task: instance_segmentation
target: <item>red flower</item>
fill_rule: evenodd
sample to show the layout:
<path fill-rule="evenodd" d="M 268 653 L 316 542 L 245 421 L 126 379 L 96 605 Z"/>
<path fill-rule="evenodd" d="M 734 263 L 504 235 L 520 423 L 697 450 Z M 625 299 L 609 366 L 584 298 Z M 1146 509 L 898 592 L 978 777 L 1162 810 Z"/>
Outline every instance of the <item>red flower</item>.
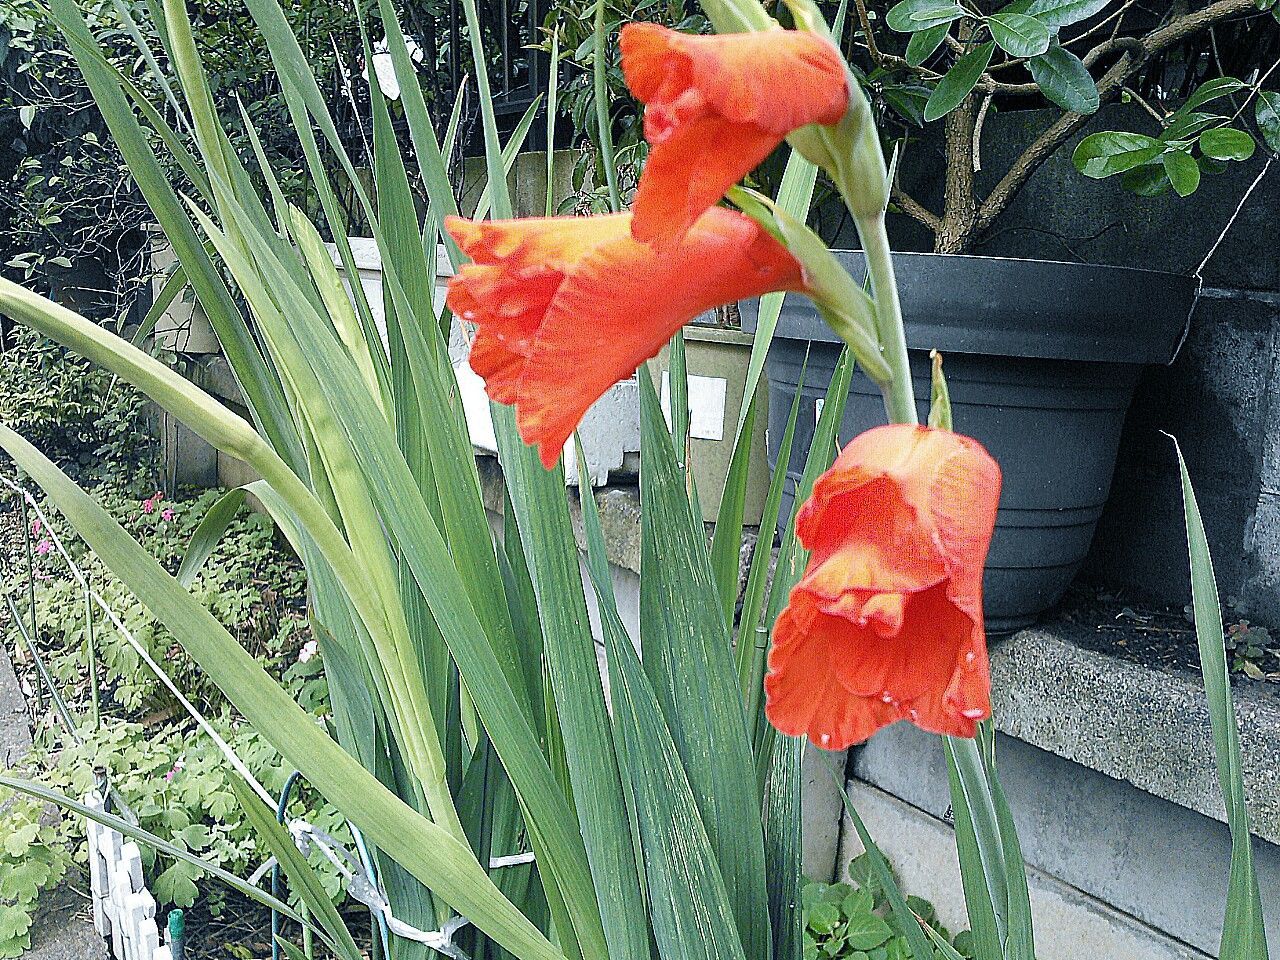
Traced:
<path fill-rule="evenodd" d="M 714 36 L 686 35 L 649 22 L 625 25 L 620 38 L 624 76 L 633 94 L 646 105 L 643 130 L 651 147 L 634 202 L 636 239 L 662 246 L 675 242 L 706 209 L 718 202 L 730 187 L 761 163 L 790 132 L 810 124 L 834 125 L 845 114 L 849 98 L 846 66 L 832 43 L 809 32 L 779 30 Z"/>
<path fill-rule="evenodd" d="M 790 253 L 749 218 L 721 207 L 706 212 L 675 249 L 663 255 L 631 238 L 631 214 L 483 222 L 448 217 L 445 227 L 473 263 L 463 266 L 449 284 L 447 303 L 456 316 L 479 326 L 470 361 L 494 401 L 515 405 L 519 432 L 526 443 L 539 445 L 542 462 L 550 469 L 586 410 L 613 384 L 631 375 L 642 362 L 653 356 L 685 322 L 715 306 L 777 290 L 804 290 L 802 270 Z"/>
<path fill-rule="evenodd" d="M 981 596 L 983 568 L 994 526 L 1001 481 L 999 466 L 977 441 L 947 431 L 912 425 L 890 425 L 870 430 L 854 439 L 820 479 L 797 517 L 797 536 L 812 551 L 809 566 L 775 625 L 766 686 L 768 718 L 782 733 L 807 736 L 817 745 L 836 750 L 864 740 L 881 727 L 903 719 L 934 733 L 972 737 L 978 721 L 990 715 L 990 686 Z"/>

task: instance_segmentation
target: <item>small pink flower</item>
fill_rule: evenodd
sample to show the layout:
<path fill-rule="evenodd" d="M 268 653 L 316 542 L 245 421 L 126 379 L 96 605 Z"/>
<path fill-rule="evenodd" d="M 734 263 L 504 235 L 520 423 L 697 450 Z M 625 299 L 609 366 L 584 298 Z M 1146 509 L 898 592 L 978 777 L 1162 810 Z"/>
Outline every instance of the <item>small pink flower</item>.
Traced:
<path fill-rule="evenodd" d="M 32 536 L 39 536 L 42 529 L 42 523 L 40 519 L 36 517 L 31 524 L 31 532 Z"/>
<path fill-rule="evenodd" d="M 47 539 L 41 539 L 37 544 L 35 548 L 36 553 L 42 555 L 46 555 L 50 553 L 52 549 L 52 543 Z"/>
<path fill-rule="evenodd" d="M 306 642 L 299 651 L 298 657 L 298 661 L 305 664 L 318 654 L 318 645 L 316 639 L 311 639 Z"/>
<path fill-rule="evenodd" d="M 176 515 L 175 511 L 171 508 L 165 508 L 161 513 L 162 520 L 171 521 L 175 519 Z"/>
<path fill-rule="evenodd" d="M 182 770 L 184 766 L 182 759 L 178 759 L 164 777 L 166 782 L 172 782 L 178 772 Z"/>
<path fill-rule="evenodd" d="M 149 498 L 143 501 L 142 507 L 144 514 L 151 514 L 155 509 L 156 503 L 151 499 Z"/>

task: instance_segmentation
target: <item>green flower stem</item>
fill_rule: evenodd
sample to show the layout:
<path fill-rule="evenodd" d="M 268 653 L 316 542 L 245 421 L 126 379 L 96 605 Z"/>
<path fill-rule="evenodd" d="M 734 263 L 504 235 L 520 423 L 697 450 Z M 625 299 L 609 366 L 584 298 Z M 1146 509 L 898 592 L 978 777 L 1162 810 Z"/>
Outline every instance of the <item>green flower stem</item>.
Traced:
<path fill-rule="evenodd" d="M 882 387 L 888 420 L 893 423 L 916 424 L 918 420 L 901 308 L 888 238 L 884 213 L 868 218 L 856 217 L 855 221 L 864 251 L 876 310 L 877 329 L 884 358 L 892 371 L 891 379 Z"/>

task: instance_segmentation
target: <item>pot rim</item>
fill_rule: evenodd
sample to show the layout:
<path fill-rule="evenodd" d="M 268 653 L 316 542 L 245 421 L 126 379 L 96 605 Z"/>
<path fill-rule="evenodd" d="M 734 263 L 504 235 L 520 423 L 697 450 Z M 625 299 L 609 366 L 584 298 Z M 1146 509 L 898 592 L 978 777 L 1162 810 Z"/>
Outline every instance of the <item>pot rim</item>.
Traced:
<path fill-rule="evenodd" d="M 909 346 L 951 353 L 1140 365 L 1171 363 L 1185 339 L 1202 284 L 1196 277 L 1130 267 L 960 254 L 893 253 Z M 834 343 L 839 341 L 803 295 L 787 294 L 775 333 L 776 338 Z M 864 254 L 859 250 L 836 250 L 835 254 L 857 279 Z M 742 303 L 743 330 L 755 330 L 758 313 L 758 301 Z"/>
<path fill-rule="evenodd" d="M 975 254 L 944 253 L 929 251 L 903 251 L 893 250 L 892 255 L 895 261 L 904 258 L 933 258 L 960 261 L 974 261 L 990 263 L 1005 263 L 1025 265 L 1029 267 L 1061 267 L 1086 270 L 1099 273 L 1112 272 L 1144 275 L 1149 277 L 1184 281 L 1196 286 L 1196 278 L 1190 274 L 1121 265 L 1088 263 L 1090 262 Z M 862 259 L 863 251 L 857 248 L 833 248 L 832 252 L 839 258 Z"/>

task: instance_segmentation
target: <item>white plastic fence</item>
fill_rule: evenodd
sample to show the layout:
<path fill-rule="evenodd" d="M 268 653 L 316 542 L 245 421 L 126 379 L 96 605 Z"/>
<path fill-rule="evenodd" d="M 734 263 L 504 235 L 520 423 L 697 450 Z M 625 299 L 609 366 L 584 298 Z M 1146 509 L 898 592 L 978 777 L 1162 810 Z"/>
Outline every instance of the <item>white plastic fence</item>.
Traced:
<path fill-rule="evenodd" d="M 89 868 L 94 924 L 98 932 L 109 944 L 112 955 L 118 960 L 172 960 L 170 946 L 161 944 L 156 918 L 156 900 L 145 886 L 140 852 L 137 844 L 109 827 L 90 821 L 88 826 Z M 93 809 L 106 811 L 100 792 L 93 791 L 84 800 L 85 805 Z"/>

